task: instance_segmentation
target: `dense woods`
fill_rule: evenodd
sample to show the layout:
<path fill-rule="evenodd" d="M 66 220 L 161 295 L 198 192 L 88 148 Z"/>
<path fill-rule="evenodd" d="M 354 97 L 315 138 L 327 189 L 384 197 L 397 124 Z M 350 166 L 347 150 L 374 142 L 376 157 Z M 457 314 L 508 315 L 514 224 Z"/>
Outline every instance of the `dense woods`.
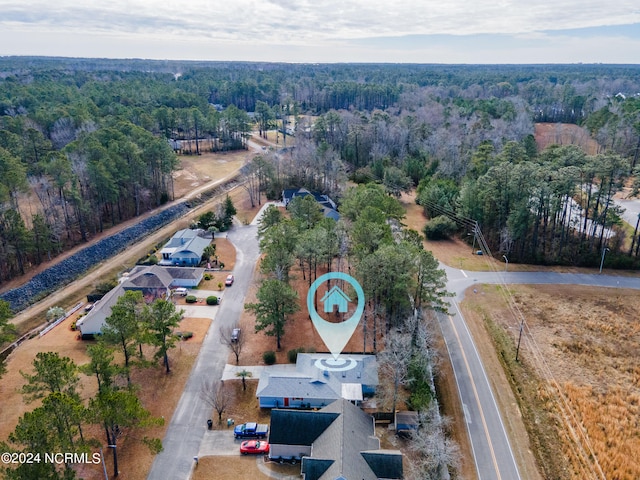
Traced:
<path fill-rule="evenodd" d="M 618 216 L 609 199 L 635 170 L 640 150 L 640 86 L 637 66 L 607 65 L 465 66 L 427 65 L 309 65 L 8 57 L 0 59 L 0 283 L 115 224 L 172 200 L 172 173 L 177 166 L 176 153 L 197 154 L 206 150 L 244 149 L 253 121 L 260 133 L 281 124 L 282 132 L 296 135 L 295 147 L 286 154 L 267 154 L 245 172 L 254 194 L 256 189 L 275 197 L 284 186 L 304 186 L 332 194 L 338 200 L 345 179 L 380 182 L 392 196 L 421 184 L 422 199 L 479 224 L 492 249 L 514 255 L 514 261 L 574 262 L 577 257 L 591 263 L 605 242 L 612 251 L 627 246 L 631 236 L 595 234 L 597 225 L 615 226 Z M 599 145 L 601 156 L 580 158 L 564 149 L 538 153 L 533 135 L 534 122 L 573 122 L 586 128 Z M 571 225 L 572 212 L 587 212 L 580 233 Z M 571 180 L 552 181 L 559 168 L 569 169 Z M 635 260 L 638 248 L 631 248 L 627 256 Z"/>

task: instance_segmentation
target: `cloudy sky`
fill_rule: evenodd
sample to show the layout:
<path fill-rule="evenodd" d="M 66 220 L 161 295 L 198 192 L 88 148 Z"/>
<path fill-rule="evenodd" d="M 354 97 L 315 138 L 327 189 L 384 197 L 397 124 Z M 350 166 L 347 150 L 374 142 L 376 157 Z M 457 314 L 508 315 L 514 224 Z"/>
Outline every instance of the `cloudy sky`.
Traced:
<path fill-rule="evenodd" d="M 640 2 L 636 0 L 406 0 L 181 0 L 0 0 L 0 55 L 35 55 L 89 57 L 304 62 L 504 63 L 640 63 Z"/>

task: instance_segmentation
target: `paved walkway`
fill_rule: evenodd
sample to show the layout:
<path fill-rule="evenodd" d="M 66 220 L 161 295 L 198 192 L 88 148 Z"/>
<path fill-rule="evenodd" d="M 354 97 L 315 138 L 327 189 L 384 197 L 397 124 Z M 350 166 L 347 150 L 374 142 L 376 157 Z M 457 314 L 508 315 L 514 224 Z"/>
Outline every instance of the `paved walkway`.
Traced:
<path fill-rule="evenodd" d="M 235 366 L 237 365 L 226 364 L 222 376 L 222 380 L 234 379 L 238 379 L 237 373 L 243 370 L 245 370 L 252 373 L 250 378 L 259 379 L 263 371 L 268 371 L 273 373 L 278 372 L 296 372 L 296 364 L 282 364 L 267 366 Z"/>

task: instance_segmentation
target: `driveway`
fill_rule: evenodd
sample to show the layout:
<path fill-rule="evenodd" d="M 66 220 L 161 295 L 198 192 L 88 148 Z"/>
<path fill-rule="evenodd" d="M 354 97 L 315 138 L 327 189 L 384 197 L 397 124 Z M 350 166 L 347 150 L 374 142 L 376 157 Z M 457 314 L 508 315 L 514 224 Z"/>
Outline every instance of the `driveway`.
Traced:
<path fill-rule="evenodd" d="M 206 420 L 210 417 L 211 407 L 200 399 L 199 393 L 203 380 L 220 379 L 230 351 L 221 345 L 219 338 L 220 327 L 234 326 L 239 320 L 244 304 L 244 299 L 252 278 L 256 263 L 259 257 L 259 249 L 257 237 L 257 228 L 254 224 L 247 226 L 236 226 L 228 233 L 228 238 L 236 248 L 236 261 L 234 271 L 235 281 L 233 287 L 225 290 L 223 303 L 216 307 L 208 307 L 215 318 L 204 339 L 199 354 L 167 430 L 163 443 L 164 450 L 156 456 L 148 476 L 148 480 L 189 480 L 195 458 L 199 453 L 201 444 L 206 435 L 210 433 L 207 429 Z M 191 308 L 206 309 L 204 305 Z M 196 310 L 194 314 L 198 314 L 201 310 Z"/>
<path fill-rule="evenodd" d="M 198 454 L 199 457 L 210 456 L 235 456 L 239 455 L 239 451 L 241 440 L 234 440 L 233 427 L 230 427 L 226 430 L 207 430 L 203 436 Z"/>

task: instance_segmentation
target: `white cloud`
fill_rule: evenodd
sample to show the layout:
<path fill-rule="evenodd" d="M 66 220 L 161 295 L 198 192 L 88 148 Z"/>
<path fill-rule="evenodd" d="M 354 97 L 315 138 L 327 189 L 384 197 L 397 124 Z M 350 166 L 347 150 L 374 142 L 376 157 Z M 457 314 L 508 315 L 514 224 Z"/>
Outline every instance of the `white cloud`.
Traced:
<path fill-rule="evenodd" d="M 640 11 L 635 0 L 620 0 L 613 5 L 597 0 L 473 0 L 409 0 L 401 2 L 396 0 L 246 0 L 220 1 L 191 0 L 184 2 L 145 0 L 113 0 L 106 2 L 71 0 L 0 0 L 0 54 L 82 55 L 88 44 L 101 52 L 99 56 L 149 56 L 162 59 L 167 50 L 177 52 L 171 45 L 193 45 L 192 51 L 208 51 L 209 59 L 218 59 L 234 51 L 254 52 L 253 60 L 263 59 L 267 44 L 275 50 L 282 49 L 281 60 L 306 52 L 310 57 L 313 52 L 319 57 L 336 56 L 348 61 L 371 61 L 382 49 L 371 50 L 364 41 L 372 38 L 404 37 L 411 35 L 472 35 L 481 34 L 534 35 L 538 32 L 640 23 Z M 437 61 L 419 58 L 401 61 Z M 328 61 L 311 58 L 293 61 Z M 405 52 L 399 51 L 395 54 L 406 58 Z M 589 61 L 575 57 L 574 61 Z M 388 58 L 376 61 L 394 61 Z M 74 46 L 73 39 L 81 43 Z"/>

